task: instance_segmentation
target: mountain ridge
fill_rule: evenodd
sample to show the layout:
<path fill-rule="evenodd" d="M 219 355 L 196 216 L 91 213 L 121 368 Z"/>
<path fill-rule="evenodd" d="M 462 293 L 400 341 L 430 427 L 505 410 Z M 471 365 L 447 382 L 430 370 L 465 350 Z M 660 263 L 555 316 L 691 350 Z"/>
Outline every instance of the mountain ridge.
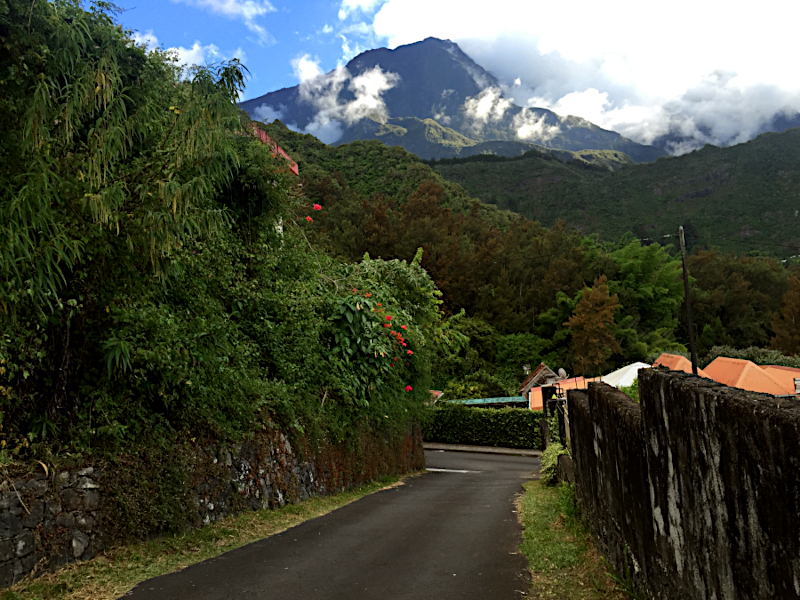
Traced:
<path fill-rule="evenodd" d="M 380 48 L 361 53 L 343 67 L 289 88 L 284 88 L 239 104 L 255 119 L 270 121 L 276 118 L 298 131 L 314 134 L 327 143 L 344 143 L 358 139 L 379 139 L 379 129 L 363 122 L 366 118 L 385 123 L 394 118 L 432 119 L 440 125 L 477 142 L 503 142 L 526 143 L 559 150 L 615 150 L 625 153 L 637 162 L 648 162 L 666 154 L 663 150 L 639 144 L 578 117 L 570 116 L 562 117 L 547 109 L 517 106 L 504 96 L 498 80 L 469 57 L 453 41 L 427 38 L 421 41 L 394 49 Z M 418 148 L 430 153 L 420 157 L 426 159 L 448 157 L 447 151 L 431 147 L 416 136 L 407 134 L 397 142 L 407 149 Z M 495 151 L 517 153 L 517 148 L 500 145 Z"/>

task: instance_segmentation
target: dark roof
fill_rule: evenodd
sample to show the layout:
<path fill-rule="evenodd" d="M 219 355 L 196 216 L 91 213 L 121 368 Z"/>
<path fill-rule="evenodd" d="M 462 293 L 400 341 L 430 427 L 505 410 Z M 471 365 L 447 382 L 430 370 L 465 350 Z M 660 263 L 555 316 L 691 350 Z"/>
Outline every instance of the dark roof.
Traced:
<path fill-rule="evenodd" d="M 540 376 L 550 374 L 554 377 L 558 378 L 557 374 L 544 363 L 543 362 L 536 368 L 530 374 L 524 381 L 518 391 L 518 393 L 523 394 L 527 393 L 532 388 L 537 386 Z"/>

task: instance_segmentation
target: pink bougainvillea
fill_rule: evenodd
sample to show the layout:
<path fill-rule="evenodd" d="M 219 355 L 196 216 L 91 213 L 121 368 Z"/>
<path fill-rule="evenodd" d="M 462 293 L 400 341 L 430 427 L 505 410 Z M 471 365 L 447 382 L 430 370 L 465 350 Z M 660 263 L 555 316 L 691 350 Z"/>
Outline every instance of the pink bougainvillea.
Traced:
<path fill-rule="evenodd" d="M 413 389 L 411 385 L 407 385 L 405 388 L 405 391 L 408 392 L 412 391 Z"/>

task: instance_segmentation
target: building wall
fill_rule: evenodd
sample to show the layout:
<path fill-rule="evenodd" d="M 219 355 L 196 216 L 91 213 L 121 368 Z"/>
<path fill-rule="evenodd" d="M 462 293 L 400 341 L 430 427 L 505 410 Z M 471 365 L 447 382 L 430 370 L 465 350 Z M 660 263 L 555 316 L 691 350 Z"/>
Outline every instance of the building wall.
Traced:
<path fill-rule="evenodd" d="M 604 384 L 592 384 L 588 392 L 570 391 L 568 400 L 577 496 L 606 555 L 619 573 L 624 573 L 626 560 L 640 590 L 650 598 L 666 599 L 731 600 L 739 598 L 800 598 L 800 401 L 742 391 L 686 374 L 653 369 L 640 372 L 640 406 L 621 392 Z"/>

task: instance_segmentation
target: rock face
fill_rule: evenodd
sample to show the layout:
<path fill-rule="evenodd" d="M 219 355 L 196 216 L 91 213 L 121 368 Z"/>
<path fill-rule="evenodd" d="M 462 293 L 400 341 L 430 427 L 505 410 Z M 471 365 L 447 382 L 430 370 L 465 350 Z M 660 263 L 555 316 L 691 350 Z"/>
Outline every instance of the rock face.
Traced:
<path fill-rule="evenodd" d="M 639 162 L 648 162 L 666 154 L 663 150 L 639 144 L 578 117 L 558 115 L 547 109 L 519 107 L 506 98 L 497 79 L 475 62 L 452 41 L 428 38 L 423 41 L 389 50 L 384 48 L 367 51 L 357 56 L 344 67 L 295 86 L 272 92 L 240 104 L 254 119 L 270 121 L 277 118 L 294 129 L 313 134 L 326 143 L 344 143 L 357 140 L 378 139 L 401 146 L 425 159 L 470 155 L 460 150 L 491 141 L 508 143 L 475 149 L 511 157 L 536 146 L 573 151 L 589 149 L 621 151 Z M 436 122 L 436 139 L 431 139 L 432 128 L 424 123 L 429 120 Z"/>
<path fill-rule="evenodd" d="M 686 374 L 660 370 L 643 370 L 640 375 L 640 406 L 619 391 L 604 384 L 592 385 L 589 392 L 569 391 L 568 407 L 578 502 L 587 515 L 604 553 L 621 574 L 629 567 L 639 588 L 649 598 L 667 599 L 732 600 L 739 598 L 800 598 L 800 401 L 742 391 Z"/>
<path fill-rule="evenodd" d="M 338 492 L 383 476 L 421 469 L 425 465 L 421 431 L 416 427 L 408 433 L 383 436 L 376 434 L 362 435 L 358 445 L 346 447 L 322 442 L 315 451 L 294 449 L 286 436 L 278 431 L 267 431 L 234 447 L 198 448 L 192 462 L 193 472 L 187 474 L 189 500 L 197 508 L 194 518 L 183 526 L 202 526 L 243 510 L 272 508 L 309 498 Z M 92 465 L 80 469 L 66 470 L 3 482 L 0 486 L 0 587 L 6 587 L 33 571 L 37 572 L 67 563 L 91 559 L 107 545 L 115 541 L 110 534 L 114 521 L 121 517 L 112 511 L 121 505 L 104 496 L 111 470 Z M 141 530 L 140 537 L 146 538 L 155 532 Z"/>

